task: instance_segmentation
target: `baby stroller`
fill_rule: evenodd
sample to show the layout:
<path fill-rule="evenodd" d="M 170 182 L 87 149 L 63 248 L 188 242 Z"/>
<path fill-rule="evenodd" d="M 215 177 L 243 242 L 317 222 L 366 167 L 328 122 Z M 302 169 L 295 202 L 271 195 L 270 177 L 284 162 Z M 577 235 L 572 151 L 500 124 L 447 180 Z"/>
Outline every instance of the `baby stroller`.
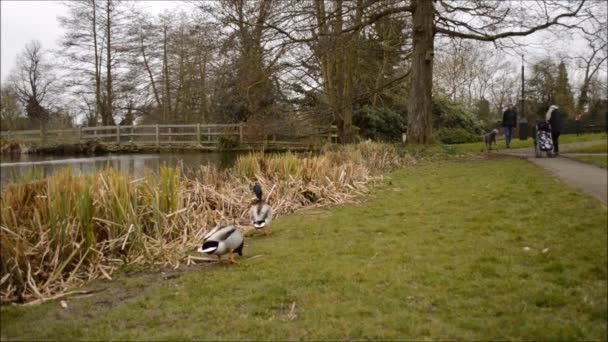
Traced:
<path fill-rule="evenodd" d="M 547 153 L 547 157 L 552 157 L 553 143 L 551 135 L 551 131 L 550 126 L 546 121 L 537 121 L 537 122 L 534 128 L 534 136 L 535 154 L 536 158 L 542 157 L 542 153 L 545 152 Z"/>

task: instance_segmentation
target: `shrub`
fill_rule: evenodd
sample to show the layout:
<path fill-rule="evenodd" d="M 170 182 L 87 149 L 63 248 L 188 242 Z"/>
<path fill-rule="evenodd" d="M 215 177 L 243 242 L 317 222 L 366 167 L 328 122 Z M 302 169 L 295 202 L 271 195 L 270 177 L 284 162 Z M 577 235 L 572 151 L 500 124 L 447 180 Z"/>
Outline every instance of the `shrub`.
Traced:
<path fill-rule="evenodd" d="M 238 140 L 223 136 L 218 137 L 218 145 L 220 149 L 229 149 L 236 148 L 240 145 Z"/>
<path fill-rule="evenodd" d="M 406 129 L 406 124 L 403 114 L 388 108 L 377 108 L 365 106 L 353 112 L 353 123 L 360 128 L 360 134 L 365 138 L 366 138 L 378 141 L 398 141 L 401 139 L 401 135 Z"/>
<path fill-rule="evenodd" d="M 439 130 L 444 129 L 450 129 L 459 128 L 473 135 L 477 135 L 482 133 L 482 122 L 476 117 L 474 113 L 468 110 L 462 105 L 443 97 L 434 97 L 433 100 L 432 110 L 433 116 L 433 124 L 434 128 Z M 459 133 L 450 133 L 454 135 Z"/>

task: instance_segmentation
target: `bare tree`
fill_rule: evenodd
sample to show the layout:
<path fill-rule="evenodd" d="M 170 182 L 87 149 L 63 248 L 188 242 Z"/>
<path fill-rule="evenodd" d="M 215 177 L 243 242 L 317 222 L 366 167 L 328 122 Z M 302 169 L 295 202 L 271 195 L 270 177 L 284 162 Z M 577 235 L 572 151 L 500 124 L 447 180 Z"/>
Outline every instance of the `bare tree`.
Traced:
<path fill-rule="evenodd" d="M 315 8 L 315 13 L 317 24 L 317 30 L 313 33 L 318 36 L 314 50 L 320 62 L 324 87 L 330 107 L 334 113 L 341 141 L 345 143 L 351 142 L 353 138 L 352 118 L 354 93 L 353 79 L 356 72 L 356 62 L 358 53 L 359 29 L 347 34 L 341 34 L 347 24 L 359 26 L 363 13 L 363 1 L 359 0 L 355 2 L 355 9 L 349 8 L 342 0 L 333 3 L 333 8 L 327 9 L 324 1 L 317 1 Z"/>
<path fill-rule="evenodd" d="M 82 1 L 71 1 L 65 3 L 69 11 L 67 16 L 58 17 L 60 24 L 65 30 L 65 34 L 62 38 L 61 42 L 63 49 L 60 54 L 67 59 L 65 67 L 71 77 L 68 85 L 72 87 L 76 96 L 80 97 L 85 95 L 95 97 L 95 125 L 100 118 L 102 125 L 113 125 L 117 97 L 115 88 L 121 77 L 122 67 L 125 62 L 123 56 L 125 52 L 124 39 L 124 17 L 126 10 L 123 6 L 125 2 L 118 0 L 86 0 Z"/>
<path fill-rule="evenodd" d="M 434 84 L 433 88 L 435 92 L 442 94 L 448 97 L 453 101 L 462 100 L 462 90 L 467 82 L 467 68 L 478 66 L 471 66 L 472 61 L 470 50 L 470 46 L 459 41 L 451 41 L 445 45 L 444 49 L 437 49 L 435 56 L 435 63 Z"/>
<path fill-rule="evenodd" d="M 65 5 L 68 9 L 68 15 L 58 17 L 59 23 L 65 30 L 65 34 L 61 41 L 62 50 L 60 54 L 67 59 L 65 68 L 71 77 L 66 78 L 66 85 L 73 88 L 77 98 L 93 94 L 94 98 L 94 115 L 88 118 L 89 125 L 97 125 L 99 118 L 103 111 L 101 75 L 102 69 L 102 51 L 103 45 L 99 33 L 99 14 L 100 10 L 98 1 L 92 0 L 73 2 L 66 2 Z"/>
<path fill-rule="evenodd" d="M 210 68 L 205 68 L 205 74 L 213 78 L 213 82 L 205 83 L 205 87 L 211 90 L 209 104 L 214 120 L 220 120 L 224 122 L 247 122 L 246 128 L 248 135 L 262 138 L 284 128 L 285 119 L 290 115 L 285 94 L 281 88 L 281 74 L 286 70 L 285 55 L 287 48 L 277 32 L 262 24 L 266 22 L 272 23 L 281 18 L 281 12 L 285 7 L 286 2 L 274 0 L 248 1 L 237 0 L 228 0 L 219 2 L 197 2 L 200 9 L 211 15 L 213 23 L 217 26 L 217 38 L 215 38 L 215 52 L 204 56 Z"/>
<path fill-rule="evenodd" d="M 435 66 L 433 90 L 434 94 L 446 96 L 455 101 L 463 103 L 470 109 L 474 109 L 479 102 L 488 99 L 496 108 L 496 112 L 500 112 L 507 103 L 514 100 L 513 96 L 517 90 L 517 81 L 518 71 L 498 50 L 491 46 L 478 42 L 466 40 L 456 40 L 450 39 L 444 43 L 440 41 L 440 46 L 437 47 L 435 57 Z"/>
<path fill-rule="evenodd" d="M 1 131 L 14 130 L 22 128 L 20 124 L 23 122 L 21 113 L 22 111 L 18 103 L 17 97 L 12 87 L 8 86 L 2 86 L 1 90 L 0 99 L 0 115 Z"/>
<path fill-rule="evenodd" d="M 595 29 L 583 36 L 586 41 L 587 48 L 584 54 L 575 57 L 578 67 L 584 70 L 584 74 L 576 109 L 577 113 L 583 113 L 589 102 L 589 91 L 590 83 L 598 72 L 603 69 L 605 75 L 606 69 L 606 61 L 608 60 L 607 41 L 606 33 L 608 28 L 605 16 L 596 22 Z"/>
<path fill-rule="evenodd" d="M 490 84 L 488 89 L 491 101 L 494 107 L 495 118 L 500 118 L 503 111 L 508 104 L 514 104 L 515 102 L 518 83 L 518 76 L 514 73 L 515 67 L 507 61 L 503 61 L 495 65 L 495 73 Z"/>
<path fill-rule="evenodd" d="M 339 140 L 343 142 L 353 141 L 354 131 L 352 119 L 355 102 L 359 102 L 366 98 L 370 98 L 376 103 L 380 100 L 379 94 L 383 89 L 396 83 L 390 77 L 394 72 L 393 67 L 399 67 L 391 58 L 395 55 L 388 52 L 396 46 L 373 46 L 369 43 L 374 39 L 388 41 L 395 32 L 388 33 L 392 28 L 388 22 L 384 22 L 385 27 L 377 27 L 375 31 L 363 32 L 367 26 L 361 24 L 365 10 L 374 3 L 361 0 L 342 0 L 338 1 L 286 1 L 282 3 L 282 15 L 273 17 L 266 21 L 258 24 L 277 31 L 284 37 L 292 49 L 288 54 L 293 75 L 290 87 L 306 96 L 315 93 L 319 103 L 325 107 L 332 116 L 332 121 L 338 126 Z M 381 49 L 380 59 L 370 59 L 372 49 Z M 361 75 L 362 70 L 370 70 L 369 74 Z M 371 49 L 365 52 L 364 45 Z M 365 78 L 366 84 L 361 82 Z M 369 34 L 364 38 L 364 33 Z"/>
<path fill-rule="evenodd" d="M 207 20 L 198 11 L 191 14 L 181 11 L 166 12 L 156 17 L 151 17 L 142 11 L 135 8 L 131 14 L 132 19 L 129 25 L 128 44 L 130 70 L 128 83 L 134 108 L 138 108 L 146 122 L 180 122 L 184 123 L 201 122 L 209 122 L 209 92 L 208 82 L 212 60 L 218 60 L 216 51 L 222 42 L 214 25 L 203 21 Z"/>
<path fill-rule="evenodd" d="M 409 9 L 414 15 L 414 50 L 412 64 L 412 85 L 410 95 L 408 123 L 408 133 L 412 140 L 421 143 L 431 142 L 432 136 L 432 128 L 430 123 L 433 65 L 434 43 L 435 34 L 454 38 L 493 42 L 500 40 L 526 36 L 550 27 L 559 25 L 569 18 L 580 16 L 585 0 L 569 2 L 553 1 L 552 0 L 519 2 L 469 1 L 435 1 L 413 0 Z"/>
<path fill-rule="evenodd" d="M 49 120 L 50 116 L 49 111 L 48 95 L 55 82 L 55 77 L 42 46 L 39 41 L 34 40 L 27 44 L 17 60 L 16 66 L 10 77 L 10 82 L 19 100 L 24 107 L 29 118 L 33 120 L 43 128 Z"/>
<path fill-rule="evenodd" d="M 264 24 L 277 30 L 294 42 L 331 41 L 341 36 L 351 36 L 387 16 L 408 14 L 412 15 L 413 27 L 411 32 L 412 42 L 411 66 L 408 108 L 408 133 L 411 140 L 420 143 L 429 143 L 432 139 L 431 115 L 433 67 L 435 48 L 435 38 L 439 36 L 496 43 L 512 43 L 516 37 L 524 37 L 551 27 L 574 25 L 589 13 L 583 10 L 586 0 L 571 1 L 567 2 L 556 0 L 516 1 L 430 0 L 400 0 L 378 2 L 348 1 L 327 2 L 322 0 L 315 0 L 312 6 L 319 8 L 316 35 L 309 37 L 303 34 L 304 28 L 293 23 L 304 23 L 310 25 L 301 14 L 293 14 L 280 25 L 275 22 L 268 22 Z M 335 10 L 324 16 L 322 11 L 329 3 Z M 347 22 L 340 18 L 347 13 L 354 19 Z M 327 23 L 334 23 L 332 30 L 328 30 Z M 338 70 L 342 67 L 338 64 L 332 68 Z M 304 6 L 310 6 L 311 2 L 304 2 Z M 333 84 L 340 84 L 340 80 L 336 79 Z M 343 101 L 337 105 L 342 108 Z M 323 78 L 329 80 L 328 74 Z M 354 53 L 351 49 L 349 56 Z M 567 19 L 574 19 L 573 23 Z"/>

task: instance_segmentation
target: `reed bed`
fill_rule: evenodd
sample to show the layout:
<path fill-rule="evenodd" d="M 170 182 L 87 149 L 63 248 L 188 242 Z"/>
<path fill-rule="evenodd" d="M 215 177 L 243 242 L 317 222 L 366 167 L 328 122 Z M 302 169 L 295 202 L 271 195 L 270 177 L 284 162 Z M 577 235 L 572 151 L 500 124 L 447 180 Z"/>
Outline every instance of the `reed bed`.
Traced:
<path fill-rule="evenodd" d="M 200 242 L 203 235 L 216 224 L 235 223 L 248 230 L 247 213 L 253 198 L 251 187 L 254 182 L 260 182 L 277 217 L 303 208 L 355 202 L 361 195 L 367 193 L 370 182 L 379 179 L 383 173 L 402 165 L 415 162 L 412 157 L 400 155 L 392 145 L 365 143 L 325 150 L 318 156 L 299 156 L 288 153 L 279 155 L 255 153 L 239 158 L 233 168 L 225 171 L 206 166 L 185 177 L 179 168 L 162 167 L 157 176 L 148 171 L 142 179 L 131 179 L 128 175 L 109 168 L 87 176 L 75 176 L 69 169 L 44 180 L 9 185 L 1 195 L 0 236 L 0 301 L 5 302 L 39 302 L 96 278 L 111 278 L 114 271 L 126 264 L 170 265 L 176 268 L 191 261 L 188 255 Z"/>

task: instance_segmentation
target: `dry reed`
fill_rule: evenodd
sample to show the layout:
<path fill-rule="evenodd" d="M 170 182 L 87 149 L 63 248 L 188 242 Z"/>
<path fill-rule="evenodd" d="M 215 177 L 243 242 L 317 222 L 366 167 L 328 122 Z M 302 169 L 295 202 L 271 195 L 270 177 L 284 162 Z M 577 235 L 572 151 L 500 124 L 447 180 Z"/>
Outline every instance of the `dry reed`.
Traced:
<path fill-rule="evenodd" d="M 256 153 L 239 158 L 232 169 L 221 172 L 212 167 L 204 166 L 188 177 L 181 175 L 179 168 L 162 167 L 157 176 L 149 172 L 141 179 L 133 180 L 127 175 L 109 168 L 88 176 L 74 176 L 69 169 L 44 180 L 10 185 L 1 195 L 0 236 L 0 301 L 5 302 L 23 302 L 40 301 L 60 294 L 70 288 L 96 278 L 111 278 L 113 271 L 123 264 L 149 264 L 178 266 L 192 260 L 187 253 L 196 247 L 207 230 L 218 223 L 234 223 L 247 227 L 247 212 L 252 200 L 251 185 L 258 181 L 265 190 L 265 196 L 272 205 L 276 216 L 284 215 L 302 208 L 353 202 L 361 195 L 367 192 L 370 181 L 380 178 L 382 173 L 414 160 L 407 156 L 399 156 L 393 146 L 366 142 L 325 151 L 318 156 L 299 157 L 293 154 L 271 155 Z"/>

